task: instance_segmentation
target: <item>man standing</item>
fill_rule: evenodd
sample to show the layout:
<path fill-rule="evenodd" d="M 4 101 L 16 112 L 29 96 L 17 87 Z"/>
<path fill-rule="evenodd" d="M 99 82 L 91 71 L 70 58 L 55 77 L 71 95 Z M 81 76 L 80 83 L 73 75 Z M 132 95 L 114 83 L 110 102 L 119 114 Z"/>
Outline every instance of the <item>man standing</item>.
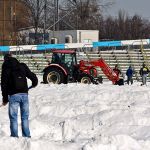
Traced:
<path fill-rule="evenodd" d="M 147 80 L 147 76 L 149 72 L 149 70 L 145 64 L 143 64 L 143 66 L 140 70 L 140 74 L 142 78 L 142 82 L 141 86 L 144 85 L 146 85 Z"/>
<path fill-rule="evenodd" d="M 119 79 L 119 76 L 121 73 L 120 69 L 119 69 L 117 64 L 116 64 L 114 69 L 113 70 L 116 74 L 118 77 Z"/>
<path fill-rule="evenodd" d="M 121 72 L 120 69 L 119 69 L 117 64 L 116 64 L 114 69 L 113 70 L 116 74 L 117 75 L 117 79 L 118 79 L 116 83 L 115 81 L 115 85 L 124 85 L 124 83 L 123 79 L 120 79 Z"/>
<path fill-rule="evenodd" d="M 33 87 L 37 86 L 38 82 L 38 80 L 35 74 L 30 71 L 26 64 L 22 63 L 18 63 L 20 62 L 15 58 L 11 57 L 11 55 L 7 54 L 4 57 L 4 62 L 2 66 L 1 85 L 1 87 L 3 99 L 2 105 L 5 106 L 9 101 L 9 113 L 11 137 L 18 137 L 18 113 L 18 109 L 20 106 L 21 118 L 22 136 L 25 137 L 32 137 L 30 136 L 29 123 L 28 119 L 29 117 L 29 109 L 28 92 L 28 88 L 27 81 L 26 77 L 30 79 L 32 82 L 32 87 Z"/>
<path fill-rule="evenodd" d="M 133 70 L 131 66 L 130 65 L 126 72 L 127 78 L 127 82 L 128 86 L 130 82 L 132 86 L 133 82 L 133 77 L 132 79 L 133 75 Z"/>

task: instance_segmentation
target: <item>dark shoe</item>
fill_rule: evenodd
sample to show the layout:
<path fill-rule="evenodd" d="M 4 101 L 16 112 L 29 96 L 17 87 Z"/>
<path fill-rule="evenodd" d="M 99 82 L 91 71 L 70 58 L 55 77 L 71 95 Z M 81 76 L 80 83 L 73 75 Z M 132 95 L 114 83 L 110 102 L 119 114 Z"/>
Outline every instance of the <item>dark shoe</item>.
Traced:
<path fill-rule="evenodd" d="M 19 138 L 19 136 L 12 136 L 12 135 L 9 137 Z"/>
<path fill-rule="evenodd" d="M 25 138 L 31 138 L 31 136 L 22 136 Z"/>

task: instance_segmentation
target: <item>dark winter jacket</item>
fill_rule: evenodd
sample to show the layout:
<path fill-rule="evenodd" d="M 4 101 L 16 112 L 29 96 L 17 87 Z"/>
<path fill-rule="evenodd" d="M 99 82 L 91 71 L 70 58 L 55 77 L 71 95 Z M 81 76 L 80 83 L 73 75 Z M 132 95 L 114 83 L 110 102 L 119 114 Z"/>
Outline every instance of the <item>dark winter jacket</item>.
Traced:
<path fill-rule="evenodd" d="M 132 68 L 129 67 L 127 71 L 126 70 L 126 74 L 128 77 L 132 77 L 133 76 L 133 72 Z"/>
<path fill-rule="evenodd" d="M 11 72 L 15 70 L 20 69 L 23 74 L 32 81 L 32 87 L 34 87 L 38 84 L 38 80 L 35 74 L 31 72 L 29 68 L 28 68 L 26 64 L 22 63 L 18 63 L 20 62 L 15 58 L 11 57 L 8 60 L 4 61 L 4 62 L 2 66 L 1 83 L 1 87 L 3 99 L 4 104 L 6 102 L 8 102 L 8 95 L 12 95 L 18 93 L 28 93 L 28 88 L 27 86 L 22 89 L 22 91 L 18 91 L 15 89 L 13 84 L 11 74 L 12 76 Z"/>
<path fill-rule="evenodd" d="M 118 77 L 121 73 L 121 72 L 118 68 L 114 68 L 113 70 L 116 74 Z"/>
<path fill-rule="evenodd" d="M 141 76 L 146 75 L 149 73 L 149 69 L 146 67 L 142 67 L 140 70 L 140 74 Z"/>

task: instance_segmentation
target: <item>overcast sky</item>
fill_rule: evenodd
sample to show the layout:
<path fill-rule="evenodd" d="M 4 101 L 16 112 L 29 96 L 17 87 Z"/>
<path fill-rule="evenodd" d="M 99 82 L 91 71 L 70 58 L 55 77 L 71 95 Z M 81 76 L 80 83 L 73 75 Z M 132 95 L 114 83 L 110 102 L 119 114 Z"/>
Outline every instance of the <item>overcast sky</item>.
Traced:
<path fill-rule="evenodd" d="M 141 15 L 140 16 L 150 20 L 150 0 L 110 0 L 116 3 L 112 5 L 114 6 L 110 6 L 112 7 L 108 9 L 106 14 L 111 14 L 112 16 L 116 16 L 118 15 L 118 11 L 121 9 L 128 13 L 129 16 L 133 16 L 135 14 Z"/>

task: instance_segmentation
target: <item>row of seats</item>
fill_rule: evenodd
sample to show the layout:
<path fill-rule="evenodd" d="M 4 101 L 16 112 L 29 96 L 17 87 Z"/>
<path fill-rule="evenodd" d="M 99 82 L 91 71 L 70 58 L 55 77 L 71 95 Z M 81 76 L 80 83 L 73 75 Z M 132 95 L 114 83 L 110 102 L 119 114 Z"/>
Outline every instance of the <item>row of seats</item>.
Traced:
<path fill-rule="evenodd" d="M 111 68 L 114 68 L 117 63 L 122 73 L 122 77 L 125 78 L 126 71 L 129 66 L 131 65 L 135 71 L 134 78 L 136 80 L 140 80 L 140 78 L 139 71 L 143 63 L 146 63 L 149 68 L 150 58 L 150 49 L 143 50 L 137 49 L 130 49 L 118 50 L 112 49 L 114 50 L 102 50 L 98 52 L 91 52 L 87 51 L 83 52 L 77 52 L 77 58 L 78 64 L 80 60 L 87 60 L 85 61 L 96 59 L 103 58 L 106 62 Z M 50 53 L 42 53 L 38 54 L 34 54 L 14 55 L 20 62 L 22 62 L 26 63 L 33 72 L 37 74 L 41 74 L 43 69 L 47 66 L 48 66 L 48 63 L 51 62 L 52 54 Z M 100 77 L 101 76 L 102 76 L 104 80 L 107 79 L 99 67 L 97 67 L 97 69 Z M 3 58 L 1 55 L 0 60 L 0 69 L 3 62 Z"/>

